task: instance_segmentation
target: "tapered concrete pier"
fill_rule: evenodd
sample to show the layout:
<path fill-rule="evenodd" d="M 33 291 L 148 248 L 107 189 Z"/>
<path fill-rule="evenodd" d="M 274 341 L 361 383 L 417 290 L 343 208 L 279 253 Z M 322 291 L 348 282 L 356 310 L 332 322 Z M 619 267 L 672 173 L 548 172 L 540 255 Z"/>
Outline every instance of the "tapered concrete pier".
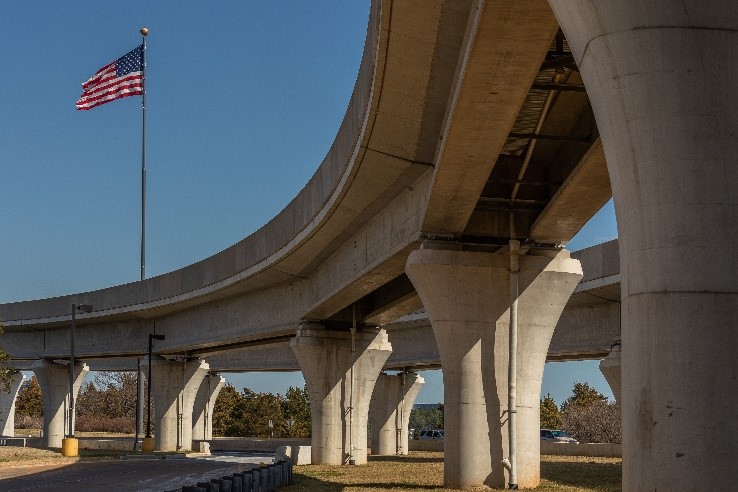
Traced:
<path fill-rule="evenodd" d="M 193 407 L 192 420 L 193 418 L 192 438 L 199 440 L 208 440 L 213 438 L 213 413 L 217 397 L 226 382 L 224 378 L 218 374 L 211 373 L 204 378 L 197 393 Z"/>
<path fill-rule="evenodd" d="M 370 399 L 378 376 L 391 351 L 385 330 L 374 329 L 355 333 L 352 351 L 352 336 L 349 332 L 324 330 L 318 325 L 302 325 L 296 337 L 292 339 L 291 346 L 300 366 L 309 391 L 312 417 L 312 463 L 337 465 L 350 463 L 363 464 L 367 463 L 367 422 Z"/>
<path fill-rule="evenodd" d="M 612 347 L 608 356 L 600 361 L 599 368 L 609 385 L 617 402 L 620 402 L 621 396 L 622 381 L 621 368 L 621 345 L 618 343 Z"/>
<path fill-rule="evenodd" d="M 16 372 L 11 377 L 10 386 L 7 392 L 0 391 L 0 436 L 7 437 L 15 437 L 15 404 L 17 396 L 24 379 L 22 372 Z"/>
<path fill-rule="evenodd" d="M 424 379 L 416 373 L 412 372 L 390 375 L 383 373 L 379 375 L 372 394 L 369 411 L 372 422 L 371 431 L 371 450 L 373 455 L 406 455 L 408 451 L 408 431 L 410 414 L 416 398 L 425 383 Z"/>
<path fill-rule="evenodd" d="M 65 365 L 52 363 L 44 360 L 38 360 L 32 367 L 40 386 L 43 395 L 44 411 L 43 443 L 45 447 L 62 448 L 62 439 L 66 436 L 68 429 L 68 419 L 73 419 L 73 429 L 74 425 L 75 411 L 70 416 L 69 407 L 69 366 Z M 75 401 L 86 375 L 89 371 L 88 366 L 82 363 L 77 363 L 74 368 L 74 377 L 73 388 Z"/>
<path fill-rule="evenodd" d="M 604 147 L 617 214 L 622 276 L 622 370 L 623 490 L 692 490 L 727 487 L 738 475 L 738 419 L 734 418 L 738 400 L 738 239 L 738 96 L 736 89 L 736 53 L 738 49 L 738 13 L 733 2 L 718 1 L 549 0 L 569 42 L 591 101 Z"/>
<path fill-rule="evenodd" d="M 152 359 L 152 375 L 146 375 L 151 385 L 151 395 L 155 410 L 155 429 L 154 433 L 155 441 L 155 451 L 175 451 L 192 450 L 192 427 L 193 408 L 196 396 L 202 382 L 209 370 L 209 366 L 204 360 L 194 360 L 183 362 L 166 360 L 156 355 Z"/>
<path fill-rule="evenodd" d="M 481 486 L 504 487 L 509 479 L 501 461 L 508 456 L 508 389 L 510 278 L 508 255 L 431 249 L 422 249 L 411 252 L 405 269 L 421 298 L 430 318 L 443 366 L 445 426 L 444 482 L 447 487 L 468 489 Z M 518 309 L 517 420 L 517 474 L 519 487 L 536 487 L 540 481 L 540 445 L 539 426 L 541 381 L 548 347 L 560 314 L 582 275 L 580 263 L 570 258 L 568 251 L 542 250 L 532 252 L 520 258 Z"/>

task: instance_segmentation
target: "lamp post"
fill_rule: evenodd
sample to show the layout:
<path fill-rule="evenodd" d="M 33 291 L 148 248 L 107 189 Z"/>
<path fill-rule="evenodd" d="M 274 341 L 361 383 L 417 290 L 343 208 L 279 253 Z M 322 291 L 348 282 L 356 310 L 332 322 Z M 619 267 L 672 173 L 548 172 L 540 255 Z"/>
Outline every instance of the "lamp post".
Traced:
<path fill-rule="evenodd" d="M 151 433 L 151 389 L 153 381 L 152 372 L 152 366 L 151 362 L 152 358 L 153 344 L 153 340 L 165 340 L 165 335 L 149 334 L 148 337 L 148 377 L 147 400 L 147 427 L 146 436 L 142 444 L 142 451 L 151 452 L 154 450 L 154 442 Z"/>
<path fill-rule="evenodd" d="M 92 311 L 92 306 L 88 304 L 77 305 L 73 302 L 71 312 L 70 347 L 69 378 L 69 400 L 68 429 L 67 436 L 62 443 L 62 455 L 67 456 L 77 456 L 78 452 L 78 446 L 77 441 L 74 437 L 74 377 L 75 355 L 76 311 L 88 313 Z"/>

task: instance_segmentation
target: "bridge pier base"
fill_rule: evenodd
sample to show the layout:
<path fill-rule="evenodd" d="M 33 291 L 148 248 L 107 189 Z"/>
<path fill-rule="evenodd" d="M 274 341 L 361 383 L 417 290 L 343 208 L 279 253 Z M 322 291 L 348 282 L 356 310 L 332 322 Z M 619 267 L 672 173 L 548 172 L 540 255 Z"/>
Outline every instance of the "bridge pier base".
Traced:
<path fill-rule="evenodd" d="M 613 346 L 609 354 L 606 358 L 602 359 L 599 365 L 600 370 L 607 381 L 614 395 L 617 402 L 619 403 L 621 398 L 621 361 L 620 344 L 618 344 Z"/>
<path fill-rule="evenodd" d="M 509 479 L 501 461 L 508 456 L 508 387 L 510 279 L 508 255 L 432 249 L 421 249 L 411 252 L 405 269 L 428 313 L 439 350 L 444 376 L 444 483 L 450 488 L 504 487 Z M 540 393 L 544 364 L 553 331 L 564 307 L 582 275 L 581 265 L 564 250 L 536 250 L 520 258 L 518 309 L 517 420 L 517 482 L 520 487 L 536 487 L 540 482 Z"/>
<path fill-rule="evenodd" d="M 193 408 L 196 396 L 202 382 L 209 370 L 209 366 L 204 360 L 194 360 L 185 362 L 169 361 L 155 355 L 152 359 L 152 375 L 147 375 L 151 389 L 151 396 L 155 411 L 155 428 L 154 432 L 155 442 L 155 451 L 178 451 L 191 450 L 192 444 L 192 424 Z"/>
<path fill-rule="evenodd" d="M 312 464 L 346 464 L 365 464 L 367 460 L 367 421 L 370 398 L 380 371 L 391 353 L 391 345 L 384 330 L 363 331 L 356 333 L 352 348 L 352 334 L 342 331 L 328 331 L 317 325 L 302 325 L 290 345 L 303 373 L 310 396 L 312 419 Z"/>
<path fill-rule="evenodd" d="M 197 392 L 194 403 L 192 417 L 193 421 L 192 432 L 193 439 L 204 440 L 212 439 L 213 435 L 212 421 L 214 408 L 217 397 L 225 383 L 225 378 L 217 374 L 208 374 L 203 380 Z"/>
<path fill-rule="evenodd" d="M 408 431 L 410 414 L 417 395 L 425 383 L 423 378 L 413 371 L 394 375 L 379 373 L 371 398 L 369 411 L 372 422 L 371 441 L 372 455 L 406 455 L 408 451 Z"/>
<path fill-rule="evenodd" d="M 15 437 L 15 401 L 25 376 L 20 372 L 16 372 L 11 377 L 10 386 L 7 393 L 0 391 L 0 436 L 7 437 Z"/>
<path fill-rule="evenodd" d="M 73 430 L 74 426 L 75 411 L 70 416 L 69 407 L 69 366 L 65 365 L 52 363 L 44 360 L 39 360 L 33 364 L 32 369 L 36 376 L 42 391 L 44 408 L 43 442 L 45 447 L 56 448 L 61 448 L 63 439 L 67 434 L 69 418 L 73 419 Z M 89 369 L 86 364 L 79 363 L 74 366 L 74 378 L 73 387 L 75 403 L 81 386 Z"/>
<path fill-rule="evenodd" d="M 735 54 L 738 50 L 738 17 L 733 3 L 716 0 L 674 2 L 670 1 L 550 0 L 582 75 L 602 139 L 616 208 L 621 263 L 622 309 L 622 378 L 623 490 L 694 490 L 731 484 L 738 474 L 738 419 L 734 418 L 738 400 L 738 246 L 738 93 L 735 89 L 736 71 Z"/>

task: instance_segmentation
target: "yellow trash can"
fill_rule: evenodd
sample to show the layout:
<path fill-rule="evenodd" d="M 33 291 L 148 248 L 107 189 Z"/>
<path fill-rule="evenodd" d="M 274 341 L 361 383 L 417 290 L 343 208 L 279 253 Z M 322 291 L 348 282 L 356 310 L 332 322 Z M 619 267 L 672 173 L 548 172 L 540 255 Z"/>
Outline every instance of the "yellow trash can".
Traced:
<path fill-rule="evenodd" d="M 61 452 L 62 456 L 69 457 L 78 457 L 78 439 L 72 437 L 62 438 L 62 448 Z"/>
<path fill-rule="evenodd" d="M 152 437 L 145 437 L 142 442 L 142 451 L 145 452 L 154 452 L 154 438 Z"/>

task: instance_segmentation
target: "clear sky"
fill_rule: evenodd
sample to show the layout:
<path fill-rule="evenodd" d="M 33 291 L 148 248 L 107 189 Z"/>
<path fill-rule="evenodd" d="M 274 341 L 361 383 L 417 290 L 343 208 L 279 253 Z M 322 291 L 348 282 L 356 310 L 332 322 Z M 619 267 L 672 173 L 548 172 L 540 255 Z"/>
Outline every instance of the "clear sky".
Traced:
<path fill-rule="evenodd" d="M 82 83 L 96 71 L 141 43 L 139 27 L 148 26 L 147 53 L 147 276 L 174 270 L 223 250 L 263 225 L 289 202 L 309 179 L 332 143 L 351 94 L 363 48 L 369 0 L 305 2 L 192 2 L 134 1 L 97 4 L 70 0 L 63 2 L 3 2 L 0 6 L 0 58 L 3 64 L 0 130 L 0 303 L 48 297 L 96 289 L 139 280 L 141 103 L 139 97 L 125 98 L 88 111 L 75 111 Z M 548 363 L 542 392 L 565 396 L 576 380 L 586 380 L 608 394 L 594 363 Z M 570 245 L 575 250 L 616 237 L 614 214 L 610 203 Z M 227 376 L 236 386 L 283 392 L 289 384 L 302 384 L 300 375 L 261 375 Z M 425 373 L 428 383 L 418 402 L 436 402 L 443 398 L 440 373 Z"/>

